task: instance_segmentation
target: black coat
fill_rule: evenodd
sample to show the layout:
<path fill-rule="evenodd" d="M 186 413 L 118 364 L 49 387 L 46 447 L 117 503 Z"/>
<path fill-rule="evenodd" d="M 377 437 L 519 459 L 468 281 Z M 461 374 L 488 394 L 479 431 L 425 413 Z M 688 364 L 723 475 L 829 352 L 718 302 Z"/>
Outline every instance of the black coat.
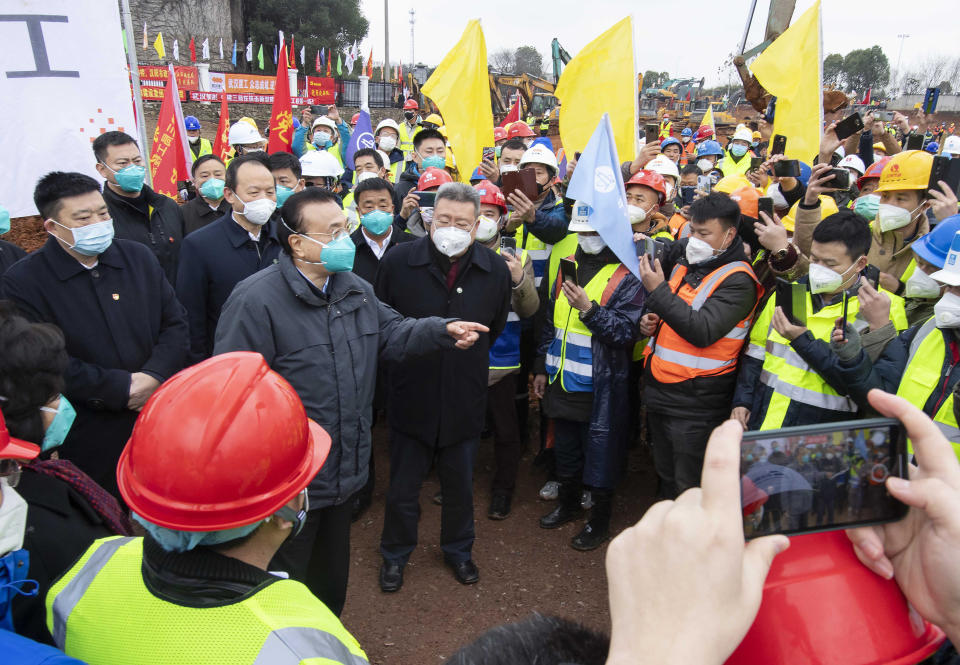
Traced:
<path fill-rule="evenodd" d="M 356 248 L 356 253 L 353 268 L 354 273 L 372 285 L 375 283 L 376 276 L 381 260 L 377 258 L 364 237 L 362 228 L 358 228 L 351 236 Z M 394 226 L 385 251 L 383 257 L 399 244 L 416 239 L 412 235 L 404 232 Z"/>
<path fill-rule="evenodd" d="M 393 307 L 402 315 L 416 317 L 437 316 L 481 323 L 489 328 L 469 350 L 447 349 L 419 359 L 396 362 L 386 358 L 390 379 L 388 391 L 390 425 L 396 430 L 428 444 L 443 447 L 479 437 L 484 423 L 490 345 L 504 328 L 510 308 L 511 278 L 505 263 L 495 252 L 475 242 L 461 260 L 463 264 L 451 291 L 446 287 L 446 272 L 442 266 L 446 260 L 434 247 L 429 236 L 402 244 L 384 255 L 376 281 L 376 292 L 381 301 Z"/>
<path fill-rule="evenodd" d="M 21 248 L 14 244 L 4 240 L 0 240 L 0 276 L 11 266 L 22 258 L 28 254 Z"/>
<path fill-rule="evenodd" d="M 169 281 L 172 285 L 176 278 L 181 243 L 185 234 L 183 217 L 178 204 L 168 197 L 155 192 L 144 184 L 141 194 L 148 210 L 152 208 L 154 213 L 148 218 L 135 203 L 139 199 L 131 199 L 118 195 L 105 184 L 103 194 L 113 221 L 116 238 L 136 241 L 150 248 L 160 264 Z"/>
<path fill-rule="evenodd" d="M 188 350 L 188 332 L 185 312 L 152 253 L 138 243 L 116 239 L 100 257 L 97 266 L 88 271 L 51 237 L 44 246 L 8 270 L 2 277 L 2 296 L 13 301 L 27 319 L 56 324 L 64 332 L 69 359 L 64 393 L 78 413 L 60 454 L 73 462 L 107 490 L 117 495 L 115 471 L 119 455 L 130 435 L 138 413 L 127 409 L 132 372 L 145 372 L 162 382 L 184 367 Z"/>
<path fill-rule="evenodd" d="M 179 208 L 184 220 L 184 234 L 187 235 L 214 222 L 231 211 L 231 205 L 223 198 L 216 209 L 211 208 L 205 199 L 198 195 Z"/>

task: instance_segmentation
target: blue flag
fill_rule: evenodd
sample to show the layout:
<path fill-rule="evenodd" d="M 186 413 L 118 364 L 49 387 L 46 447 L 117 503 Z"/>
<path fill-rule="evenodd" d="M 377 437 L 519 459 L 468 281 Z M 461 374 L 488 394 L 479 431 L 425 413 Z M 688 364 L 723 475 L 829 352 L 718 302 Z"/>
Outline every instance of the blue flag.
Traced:
<path fill-rule="evenodd" d="M 237 44 L 236 39 L 233 44 L 232 62 L 232 66 L 236 68 L 237 60 Z"/>
<path fill-rule="evenodd" d="M 320 57 L 321 67 L 325 67 L 326 63 L 325 54 L 325 48 L 321 48 L 320 53 Z"/>
<path fill-rule="evenodd" d="M 587 205 L 589 209 L 589 223 L 599 234 L 624 265 L 639 279 L 639 263 L 627 210 L 626 194 L 609 115 L 605 113 L 582 153 L 568 187 L 567 196 Z"/>
<path fill-rule="evenodd" d="M 355 170 L 354 159 L 355 153 L 359 150 L 369 148 L 375 148 L 375 144 L 369 112 L 365 110 L 360 110 L 360 116 L 351 136 L 346 153 L 346 162 L 351 170 Z"/>

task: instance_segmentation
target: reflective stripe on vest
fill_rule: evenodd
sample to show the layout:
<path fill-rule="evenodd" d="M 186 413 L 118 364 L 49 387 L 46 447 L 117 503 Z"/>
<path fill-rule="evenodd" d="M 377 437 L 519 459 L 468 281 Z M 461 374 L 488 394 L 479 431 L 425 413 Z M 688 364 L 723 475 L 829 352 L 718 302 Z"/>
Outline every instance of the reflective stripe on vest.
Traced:
<path fill-rule="evenodd" d="M 535 286 L 539 288 L 546 270 L 547 265 L 549 261 L 553 245 L 547 244 L 542 241 L 527 230 L 525 225 L 521 224 L 515 234 L 518 249 L 521 249 L 527 252 L 532 262 L 535 279 Z"/>
<path fill-rule="evenodd" d="M 266 583 L 233 601 L 206 607 L 195 607 L 173 603 L 150 592 L 143 580 L 143 540 L 139 538 L 109 538 L 96 541 L 81 558 L 51 589 L 46 598 L 47 624 L 56 637 L 57 643 L 67 654 L 87 662 L 109 665 L 135 662 L 141 665 L 181 665 L 204 663 L 299 665 L 303 662 L 316 662 L 366 665 L 365 654 L 335 616 L 300 583 L 281 579 Z"/>
<path fill-rule="evenodd" d="M 688 219 L 680 228 L 677 235 L 677 240 L 682 239 L 690 237 L 692 233 L 692 228 Z"/>
<path fill-rule="evenodd" d="M 491 347 L 489 353 L 489 370 L 511 370 L 520 368 L 520 339 L 521 333 L 520 318 L 514 311 L 511 302 L 511 307 L 507 317 L 506 325 Z M 528 258 L 528 252 L 524 251 L 520 256 L 521 265 L 525 264 Z M 499 246 L 495 253 L 500 254 Z"/>
<path fill-rule="evenodd" d="M 657 335 L 646 348 L 645 354 L 654 356 L 650 359 L 652 375 L 660 383 L 675 383 L 703 376 L 716 376 L 735 371 L 739 354 L 748 335 L 753 313 L 752 309 L 748 316 L 715 342 L 707 347 L 698 347 L 685 340 L 666 323 L 661 322 Z M 719 267 L 707 275 L 695 289 L 683 280 L 687 272 L 687 265 L 677 265 L 672 272 L 669 283 L 671 291 L 696 311 L 703 307 L 707 299 L 729 275 L 741 272 L 748 274 L 757 284 L 758 300 L 761 288 L 750 266 L 746 262 L 736 261 Z"/>

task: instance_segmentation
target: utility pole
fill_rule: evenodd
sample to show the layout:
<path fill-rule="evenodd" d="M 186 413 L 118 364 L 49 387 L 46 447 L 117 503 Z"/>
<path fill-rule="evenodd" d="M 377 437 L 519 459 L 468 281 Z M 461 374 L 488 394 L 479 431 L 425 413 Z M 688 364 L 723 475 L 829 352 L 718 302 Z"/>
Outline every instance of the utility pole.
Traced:
<path fill-rule="evenodd" d="M 411 8 L 409 11 L 410 37 L 410 63 L 411 71 L 415 64 L 414 34 L 415 18 L 415 10 Z"/>
<path fill-rule="evenodd" d="M 387 71 L 390 67 L 389 46 L 389 11 L 388 4 L 389 0 L 384 0 L 384 26 L 385 36 L 384 66 L 382 70 L 382 80 L 389 82 L 392 79 Z"/>
<path fill-rule="evenodd" d="M 897 36 L 901 43 L 900 44 L 896 72 L 897 77 L 900 78 L 901 76 L 901 72 L 900 68 L 904 43 L 906 38 L 911 36 L 907 34 L 898 34 Z"/>

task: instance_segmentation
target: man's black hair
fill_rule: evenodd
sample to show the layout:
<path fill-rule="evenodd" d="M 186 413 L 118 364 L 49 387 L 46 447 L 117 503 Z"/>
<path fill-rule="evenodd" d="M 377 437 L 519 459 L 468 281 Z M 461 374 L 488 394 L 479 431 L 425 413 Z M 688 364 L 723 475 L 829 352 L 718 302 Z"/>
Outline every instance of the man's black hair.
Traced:
<path fill-rule="evenodd" d="M 281 215 L 282 223 L 277 226 L 278 239 L 284 252 L 291 254 L 289 242 L 289 237 L 302 231 L 303 225 L 302 211 L 306 204 L 332 202 L 342 209 L 342 201 L 332 190 L 322 187 L 307 187 L 302 191 L 294 194 L 289 197 L 281 209 Z"/>
<path fill-rule="evenodd" d="M 99 135 L 93 142 L 92 147 L 97 162 L 104 163 L 107 156 L 107 151 L 110 146 L 120 146 L 128 144 L 138 145 L 133 137 L 123 132 L 117 131 L 109 131 Z"/>
<path fill-rule="evenodd" d="M 855 261 L 861 256 L 867 255 L 872 241 L 869 223 L 865 218 L 851 210 L 845 208 L 823 219 L 813 230 L 812 240 L 820 243 L 837 242 L 844 244 L 851 259 Z"/>
<path fill-rule="evenodd" d="M 385 166 L 382 156 L 379 151 L 373 148 L 365 148 L 357 151 L 354 155 L 354 160 L 359 157 L 372 156 L 379 169 Z"/>
<path fill-rule="evenodd" d="M 393 201 L 394 195 L 394 188 L 387 180 L 380 178 L 367 178 L 356 185 L 353 191 L 354 201 L 358 204 L 362 193 L 370 191 L 387 191 Z"/>
<path fill-rule="evenodd" d="M 681 176 L 686 175 L 695 175 L 699 176 L 703 174 L 699 167 L 694 164 L 688 164 L 681 169 L 680 174 Z"/>
<path fill-rule="evenodd" d="M 691 204 L 690 213 L 693 222 L 702 223 L 712 219 L 719 219 L 724 228 L 736 227 L 740 218 L 740 210 L 738 204 L 725 193 L 713 192 L 696 200 Z"/>
<path fill-rule="evenodd" d="M 209 161 L 214 160 L 218 162 L 223 166 L 225 166 L 224 162 L 217 156 L 212 154 L 204 154 L 196 159 L 191 167 L 191 175 L 195 176 L 197 169 L 203 164 Z"/>
<path fill-rule="evenodd" d="M 232 191 L 236 191 L 238 169 L 244 164 L 255 162 L 259 163 L 264 166 L 267 170 L 272 172 L 270 160 L 266 153 L 260 152 L 248 153 L 235 157 L 227 168 L 225 179 L 225 187 Z"/>
<path fill-rule="evenodd" d="M 285 169 L 289 169 L 298 181 L 302 176 L 302 169 L 300 161 L 293 154 L 286 152 L 275 152 L 269 156 L 269 160 L 270 170 L 273 171 Z"/>
<path fill-rule="evenodd" d="M 445 140 L 442 134 L 436 129 L 421 129 L 416 135 L 413 140 L 415 150 L 419 150 L 420 145 L 427 139 L 437 139 L 445 143 Z"/>
<path fill-rule="evenodd" d="M 519 622 L 506 624 L 490 629 L 470 644 L 459 649 L 448 661 L 450 665 L 557 665 L 566 664 L 589 665 L 602 665 L 606 660 L 609 650 L 609 637 L 569 620 L 535 613 L 530 617 Z"/>
<path fill-rule="evenodd" d="M 501 155 L 503 150 L 517 150 L 526 151 L 527 149 L 526 145 L 521 138 L 511 138 L 504 143 L 501 147 Z"/>
<path fill-rule="evenodd" d="M 97 181 L 87 175 L 79 173 L 54 171 L 45 175 L 38 181 L 34 191 L 34 202 L 41 216 L 45 219 L 55 217 L 59 211 L 61 199 L 82 195 L 94 191 L 100 192 L 101 188 Z"/>

